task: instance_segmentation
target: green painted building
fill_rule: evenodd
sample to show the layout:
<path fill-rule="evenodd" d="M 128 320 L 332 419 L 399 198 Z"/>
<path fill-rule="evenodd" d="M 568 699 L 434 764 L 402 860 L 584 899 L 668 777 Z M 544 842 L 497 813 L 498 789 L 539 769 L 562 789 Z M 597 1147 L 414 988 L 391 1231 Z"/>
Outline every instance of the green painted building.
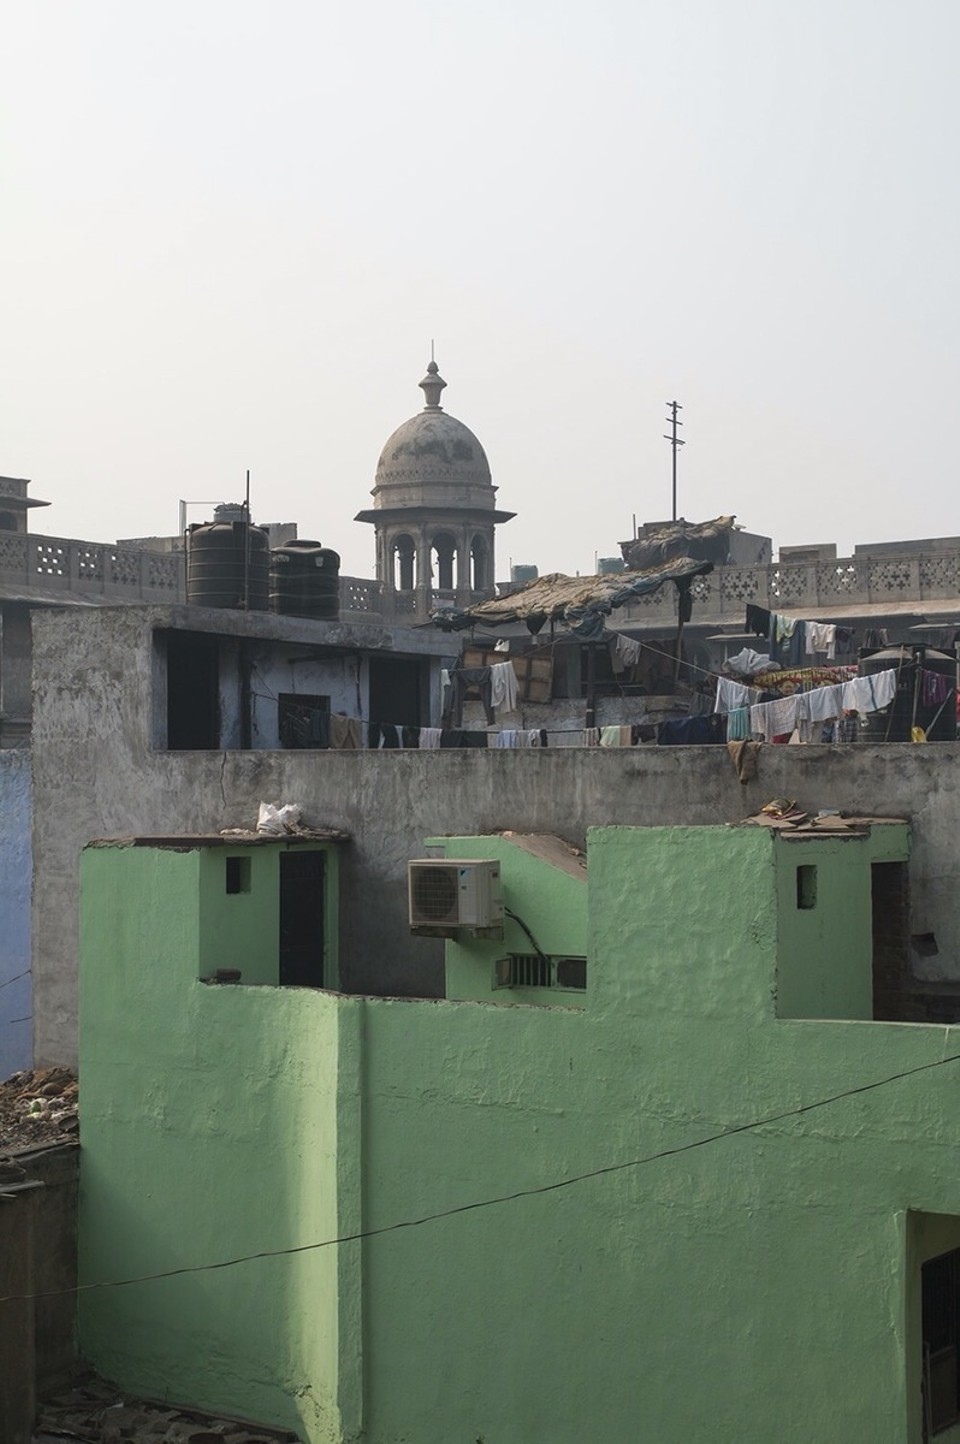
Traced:
<path fill-rule="evenodd" d="M 446 1002 L 341 996 L 335 989 L 337 845 L 185 839 L 89 847 L 83 856 L 81 999 L 81 1279 L 96 1286 L 81 1294 L 81 1348 L 128 1389 L 290 1426 L 313 1444 L 556 1444 L 719 1441 L 921 1444 L 925 1407 L 936 1439 L 956 1440 L 960 1253 L 960 1030 L 894 1021 L 904 954 L 907 825 L 874 821 L 839 832 L 782 834 L 761 827 L 597 829 L 589 834 L 586 863 L 554 840 L 508 836 L 444 839 L 447 856 L 495 870 L 505 916 L 483 936 L 456 928 L 448 943 Z M 282 874 L 312 869 L 315 910 L 303 901 L 292 939 Z M 323 863 L 284 865 L 283 857 L 315 852 Z"/>

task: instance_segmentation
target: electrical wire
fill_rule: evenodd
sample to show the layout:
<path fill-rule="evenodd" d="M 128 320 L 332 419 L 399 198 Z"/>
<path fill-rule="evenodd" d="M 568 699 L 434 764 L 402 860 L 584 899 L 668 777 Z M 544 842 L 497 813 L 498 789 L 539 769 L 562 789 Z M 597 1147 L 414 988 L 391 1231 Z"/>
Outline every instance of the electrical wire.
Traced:
<path fill-rule="evenodd" d="M 513 920 L 523 931 L 533 946 L 540 961 L 549 965 L 549 960 L 547 956 L 540 947 L 529 926 L 511 909 L 504 907 L 503 911 L 505 915 Z"/>
<path fill-rule="evenodd" d="M 186 1275 L 216 1271 L 263 1259 L 292 1256 L 370 1239 L 421 1226 L 459 1215 L 562 1190 L 590 1180 L 642 1167 L 667 1158 L 675 1157 L 747 1132 L 796 1118 L 846 1099 L 862 1095 L 910 1077 L 960 1061 L 960 1052 L 909 1068 L 873 1081 L 840 1091 L 809 1103 L 751 1120 L 692 1141 L 636 1158 L 599 1167 L 547 1183 L 474 1201 L 388 1224 L 306 1244 L 277 1249 L 269 1249 L 201 1265 L 186 1265 L 172 1269 L 115 1280 L 101 1280 L 33 1294 L 20 1294 L 0 1297 L 0 1305 L 136 1285 Z"/>
<path fill-rule="evenodd" d="M 14 983 L 27 976 L 32 972 L 32 968 L 27 968 L 27 969 L 12 977 L 0 982 L 0 990 Z"/>

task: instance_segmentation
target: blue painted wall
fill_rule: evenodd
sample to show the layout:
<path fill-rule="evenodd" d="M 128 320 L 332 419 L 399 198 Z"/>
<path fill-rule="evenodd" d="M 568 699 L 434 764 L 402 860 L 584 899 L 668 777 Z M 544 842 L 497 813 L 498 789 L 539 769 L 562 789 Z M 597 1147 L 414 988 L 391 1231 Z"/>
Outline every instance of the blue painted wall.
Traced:
<path fill-rule="evenodd" d="M 29 751 L 16 749 L 0 749 L 0 1079 L 18 1070 L 32 1065 L 32 991 L 29 970 L 31 962 L 31 776 Z"/>

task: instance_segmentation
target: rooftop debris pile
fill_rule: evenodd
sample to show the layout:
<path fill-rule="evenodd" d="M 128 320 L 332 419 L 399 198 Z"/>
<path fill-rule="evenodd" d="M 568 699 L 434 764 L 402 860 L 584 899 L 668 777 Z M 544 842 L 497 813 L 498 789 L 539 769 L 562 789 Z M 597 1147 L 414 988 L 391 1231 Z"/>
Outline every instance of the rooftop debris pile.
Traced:
<path fill-rule="evenodd" d="M 72 1138 L 78 1131 L 78 1085 L 76 1075 L 66 1067 L 55 1066 L 18 1072 L 0 1084 L 0 1148 L 8 1149 L 40 1144 L 52 1144 L 64 1138 Z"/>

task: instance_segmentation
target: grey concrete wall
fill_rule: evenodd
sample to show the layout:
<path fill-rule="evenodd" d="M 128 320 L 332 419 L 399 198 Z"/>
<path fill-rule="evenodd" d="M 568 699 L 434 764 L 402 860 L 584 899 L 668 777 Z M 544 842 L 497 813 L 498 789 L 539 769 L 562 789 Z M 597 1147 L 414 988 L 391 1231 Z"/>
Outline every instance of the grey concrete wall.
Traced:
<path fill-rule="evenodd" d="M 724 747 L 451 751 L 163 753 L 149 747 L 151 670 L 149 616 L 128 608 L 108 614 L 47 613 L 35 621 L 34 804 L 34 1001 L 37 1062 L 72 1061 L 76 1055 L 77 881 L 79 851 L 97 836 L 201 831 L 255 824 L 259 800 L 298 801 L 310 822 L 343 828 L 353 837 L 344 857 L 342 969 L 346 989 L 429 995 L 441 987 L 440 945 L 410 936 L 406 922 L 405 869 L 408 858 L 423 855 L 423 838 L 439 833 L 461 834 L 505 829 L 552 832 L 579 843 L 590 825 L 716 824 L 739 820 L 776 795 L 797 798 L 805 808 L 832 807 L 908 818 L 914 824 L 911 931 L 935 933 L 940 953 L 926 962 L 944 976 L 960 978 L 960 930 L 955 898 L 960 814 L 960 744 L 763 748 L 756 781 L 742 787 Z"/>
<path fill-rule="evenodd" d="M 0 1079 L 30 1065 L 32 1054 L 31 947 L 30 924 L 32 860 L 31 851 L 31 772 L 29 751 L 0 749 Z"/>

